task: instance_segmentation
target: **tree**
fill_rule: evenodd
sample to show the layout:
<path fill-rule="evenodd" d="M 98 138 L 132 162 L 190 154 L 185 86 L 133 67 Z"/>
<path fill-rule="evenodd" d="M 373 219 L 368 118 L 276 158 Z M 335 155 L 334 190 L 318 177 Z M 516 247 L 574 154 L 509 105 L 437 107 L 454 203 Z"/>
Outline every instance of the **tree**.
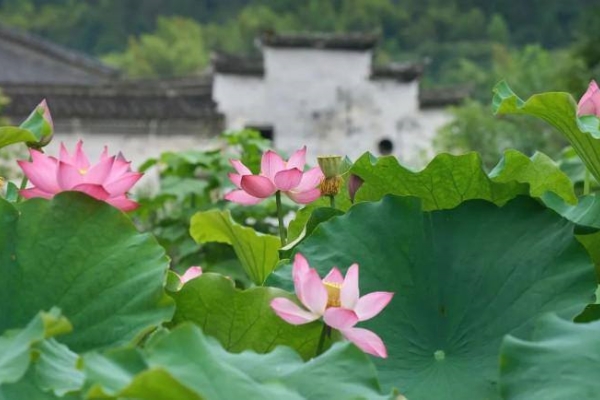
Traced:
<path fill-rule="evenodd" d="M 189 75 L 200 72 L 208 63 L 208 52 L 205 46 L 201 26 L 193 20 L 180 17 L 159 17 L 157 24 L 157 30 L 152 34 L 144 34 L 137 38 L 130 38 L 127 50 L 121 54 L 113 53 L 103 58 L 106 62 L 121 68 L 131 77 L 172 77 Z"/>

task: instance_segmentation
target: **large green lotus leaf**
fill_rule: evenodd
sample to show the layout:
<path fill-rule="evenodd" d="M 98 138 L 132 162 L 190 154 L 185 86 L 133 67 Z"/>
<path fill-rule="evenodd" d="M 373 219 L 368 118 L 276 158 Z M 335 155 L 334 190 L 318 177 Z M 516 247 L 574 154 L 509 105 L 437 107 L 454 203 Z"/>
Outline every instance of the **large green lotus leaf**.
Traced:
<path fill-rule="evenodd" d="M 520 99 L 511 89 L 505 81 L 501 81 L 494 87 L 493 108 L 495 114 L 524 114 L 541 118 L 553 126 L 565 136 L 582 160 L 588 169 L 600 183 L 600 120 L 595 116 L 587 116 L 577 117 L 577 104 L 570 94 L 562 92 L 553 92 L 543 93 L 531 96 L 526 102 Z"/>
<path fill-rule="evenodd" d="M 63 317 L 58 309 L 54 308 L 48 312 L 40 312 L 22 329 L 17 329 L 5 332 L 0 338 L 0 386 L 6 383 L 14 383 L 23 377 L 29 367 L 32 355 L 32 350 L 35 345 L 55 335 L 63 334 L 71 331 L 71 324 Z"/>
<path fill-rule="evenodd" d="M 367 153 L 358 159 L 350 171 L 365 180 L 356 195 L 356 201 L 376 201 L 388 194 L 419 197 L 422 201 L 424 210 L 447 209 L 452 208 L 467 200 L 474 199 L 485 199 L 500 205 L 521 194 L 529 194 L 536 198 L 548 191 L 554 192 L 567 201 L 572 203 L 576 202 L 572 184 L 566 175 L 546 156 L 537 154 L 530 158 L 514 150 L 508 150 L 490 177 L 483 169 L 480 156 L 475 152 L 457 156 L 446 154 L 437 155 L 421 172 L 414 172 L 399 164 L 397 158 L 389 156 L 376 158 Z"/>
<path fill-rule="evenodd" d="M 596 288 L 593 265 L 585 251 L 573 236 L 574 225 L 530 198 L 520 197 L 501 207 L 479 199 L 466 202 L 454 209 L 423 212 L 418 198 L 386 196 L 380 202 L 357 204 L 344 215 L 323 223 L 297 248 L 323 276 L 334 265 L 345 268 L 355 262 L 360 263 L 360 285 L 362 293 L 377 291 L 395 291 L 394 299 L 382 314 L 363 324 L 379 334 L 388 346 L 389 358 L 376 361 L 383 384 L 396 386 L 410 399 L 497 399 L 497 356 L 502 336 L 514 330 L 527 331 L 530 322 L 543 312 L 575 308 L 579 311 L 590 301 Z"/>
<path fill-rule="evenodd" d="M 197 213 L 191 218 L 190 234 L 197 243 L 216 242 L 231 244 L 244 270 L 255 284 L 262 285 L 279 261 L 278 251 L 280 247 L 280 239 L 274 236 L 259 233 L 252 229 L 238 224 L 232 219 L 229 211 L 212 210 Z"/>
<path fill-rule="evenodd" d="M 600 321 L 579 324 L 564 320 L 553 314 L 541 318 L 531 338 L 524 340 L 508 335 L 502 343 L 500 356 L 501 372 L 500 388 L 503 398 L 510 400 L 528 400 L 533 399 L 556 400 L 572 399 L 583 400 L 594 400 L 599 398 L 600 390 L 600 382 L 597 376 L 597 370 L 600 363 Z"/>
<path fill-rule="evenodd" d="M 226 350 L 233 352 L 252 350 L 261 353 L 269 352 L 279 345 L 285 345 L 295 349 L 306 358 L 314 356 L 322 326 L 319 322 L 298 326 L 290 325 L 277 316 L 270 307 L 270 301 L 276 297 L 289 297 L 289 293 L 280 289 L 264 287 L 256 287 L 242 291 L 235 288 L 231 280 L 217 274 L 206 273 L 198 278 L 186 283 L 180 291 L 172 294 L 177 306 L 172 324 L 177 325 L 187 321 L 192 321 L 202 328 L 205 333 L 218 339 Z"/>
<path fill-rule="evenodd" d="M 86 375 L 90 378 L 91 387 L 87 395 L 88 399 L 125 397 L 146 400 L 197 400 L 206 399 L 217 400 L 246 399 L 250 400 L 313 399 L 382 399 L 375 369 L 367 357 L 355 348 L 347 344 L 338 344 L 322 355 L 305 364 L 291 348 L 279 347 L 272 352 L 264 355 L 248 351 L 240 354 L 231 354 L 224 350 L 216 340 L 205 337 L 199 328 L 191 324 L 183 324 L 170 333 L 150 343 L 145 349 L 137 351 L 129 349 L 104 355 L 92 354 L 85 356 Z"/>
<path fill-rule="evenodd" d="M 25 328 L 6 331 L 0 338 L 0 399 L 5 400 L 11 399 L 20 400 L 24 399 L 53 398 L 53 394 L 61 397 L 67 393 L 79 390 L 83 384 L 83 373 L 77 369 L 78 356 L 72 352 L 65 346 L 56 341 L 53 336 L 71 332 L 72 326 L 56 307 L 47 312 L 40 312 L 29 322 Z"/>
<path fill-rule="evenodd" d="M 57 305 L 73 325 L 74 331 L 61 340 L 76 352 L 127 343 L 170 318 L 173 312 L 173 301 L 164 293 L 163 283 L 168 264 L 164 251 L 150 235 L 138 233 L 129 218 L 117 209 L 79 193 L 62 193 L 50 201 L 38 198 L 19 203 L 16 208 L 0 199 L 0 323 L 0 331 L 25 325 L 40 310 Z"/>

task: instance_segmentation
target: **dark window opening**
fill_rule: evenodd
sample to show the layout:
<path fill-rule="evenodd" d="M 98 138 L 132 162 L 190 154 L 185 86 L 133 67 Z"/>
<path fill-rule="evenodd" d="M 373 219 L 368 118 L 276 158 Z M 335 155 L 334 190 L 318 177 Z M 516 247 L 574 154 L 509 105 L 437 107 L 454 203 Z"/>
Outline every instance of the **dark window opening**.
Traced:
<path fill-rule="evenodd" d="M 378 144 L 378 150 L 381 156 L 382 155 L 388 155 L 392 154 L 394 146 L 392 141 L 388 139 L 382 139 Z"/>
<path fill-rule="evenodd" d="M 271 141 L 275 140 L 274 139 L 274 130 L 273 126 L 246 126 L 246 129 L 249 129 L 254 130 L 259 132 L 261 136 L 262 137 Z"/>

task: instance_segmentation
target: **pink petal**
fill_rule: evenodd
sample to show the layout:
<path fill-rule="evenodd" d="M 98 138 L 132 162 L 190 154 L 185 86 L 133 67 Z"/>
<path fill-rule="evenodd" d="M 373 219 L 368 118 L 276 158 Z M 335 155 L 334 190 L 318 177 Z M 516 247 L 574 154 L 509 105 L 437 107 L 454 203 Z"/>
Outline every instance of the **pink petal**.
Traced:
<path fill-rule="evenodd" d="M 318 199 L 322 195 L 318 187 L 314 189 L 302 192 L 297 192 L 295 188 L 294 191 L 290 191 L 284 192 L 290 199 L 299 204 L 308 204 Z"/>
<path fill-rule="evenodd" d="M 202 275 L 202 268 L 198 266 L 192 266 L 187 269 L 183 275 L 179 276 L 179 278 L 182 284 L 184 284 L 189 281 L 193 279 Z"/>
<path fill-rule="evenodd" d="M 75 166 L 59 160 L 58 167 L 58 172 L 57 181 L 62 190 L 70 190 L 74 187 L 81 184 L 85 183 L 83 176 L 78 168 L 75 167 Z"/>
<path fill-rule="evenodd" d="M 90 168 L 90 164 L 88 159 L 85 153 L 82 148 L 83 144 L 83 140 L 79 140 L 76 145 L 76 148 L 75 153 L 73 157 L 73 163 L 76 168 L 80 170 L 84 169 L 85 170 L 89 169 Z"/>
<path fill-rule="evenodd" d="M 321 280 L 316 270 L 311 268 L 300 281 L 302 298 L 301 301 L 309 310 L 318 315 L 323 315 L 327 304 L 328 296 L 327 291 L 323 285 Z"/>
<path fill-rule="evenodd" d="M 27 189 L 24 189 L 19 191 L 20 195 L 24 198 L 27 199 L 39 197 L 47 199 L 51 199 L 54 195 L 54 193 L 49 193 L 39 189 L 40 188 L 31 188 Z"/>
<path fill-rule="evenodd" d="M 302 287 L 302 283 L 305 279 L 310 269 L 310 267 L 307 261 L 303 255 L 298 252 L 295 256 L 293 264 L 292 275 L 296 294 L 303 303 Z"/>
<path fill-rule="evenodd" d="M 109 198 L 110 194 L 100 185 L 87 183 L 83 183 L 75 186 L 69 190 L 82 192 L 86 194 L 99 200 L 105 200 Z"/>
<path fill-rule="evenodd" d="M 229 160 L 232 165 L 236 170 L 239 175 L 252 175 L 252 173 L 241 161 L 237 160 Z"/>
<path fill-rule="evenodd" d="M 265 198 L 269 197 L 275 193 L 277 189 L 271 180 L 263 176 L 255 175 L 243 175 L 241 181 L 241 185 L 242 189 L 252 196 L 260 198 Z"/>
<path fill-rule="evenodd" d="M 131 172 L 130 162 L 122 160 L 122 154 L 120 153 L 115 158 L 112 168 L 108 177 L 106 181 L 112 181 L 117 179 L 123 175 Z"/>
<path fill-rule="evenodd" d="M 36 150 L 30 150 L 30 154 L 32 158 L 32 162 L 30 162 L 19 160 L 18 163 L 24 173 L 34 186 L 45 192 L 52 193 L 57 193 L 61 191 L 61 189 L 57 181 L 58 161 L 53 157 L 49 157 Z"/>
<path fill-rule="evenodd" d="M 380 313 L 389 303 L 393 297 L 394 293 L 388 292 L 374 292 L 366 295 L 360 298 L 359 299 L 354 307 L 354 311 L 357 315 L 360 321 L 364 321 L 369 319 Z"/>
<path fill-rule="evenodd" d="M 299 169 L 293 168 L 295 169 L 290 169 L 281 171 L 276 174 L 274 178 L 274 182 L 277 189 L 285 192 L 290 190 L 296 187 L 299 183 L 302 177 L 302 173 Z"/>
<path fill-rule="evenodd" d="M 289 169 L 296 168 L 300 170 L 301 171 L 303 171 L 305 165 L 306 147 L 307 146 L 303 146 L 303 147 L 295 152 L 294 153 L 289 159 L 287 163 L 287 168 Z"/>
<path fill-rule="evenodd" d="M 260 203 L 263 199 L 252 196 L 248 194 L 242 190 L 235 190 L 228 193 L 224 196 L 224 199 L 240 204 L 247 205 L 252 205 Z"/>
<path fill-rule="evenodd" d="M 335 329 L 342 330 L 352 328 L 358 322 L 358 318 L 355 313 L 351 310 L 335 307 L 330 307 L 325 311 L 324 316 L 324 322 L 329 326 Z"/>
<path fill-rule="evenodd" d="M 54 126 L 52 118 L 49 107 L 48 107 L 46 99 L 43 99 L 38 105 L 37 107 L 41 107 L 43 110 L 43 117 L 50 126 L 53 131 L 54 127 Z"/>
<path fill-rule="evenodd" d="M 100 156 L 100 161 L 102 161 L 110 157 L 108 155 L 108 150 L 107 146 L 104 146 L 103 150 Z"/>
<path fill-rule="evenodd" d="M 340 298 L 342 307 L 350 309 L 354 309 L 355 305 L 356 305 L 359 298 L 359 266 L 355 263 L 349 267 L 345 277 L 344 282 L 340 291 Z"/>
<path fill-rule="evenodd" d="M 331 270 L 325 278 L 323 278 L 323 282 L 329 282 L 338 284 L 342 284 L 344 280 L 343 276 L 337 267 L 335 267 L 331 269 Z"/>
<path fill-rule="evenodd" d="M 120 195 L 122 196 L 110 197 L 104 201 L 109 204 L 118 209 L 125 212 L 132 211 L 139 207 L 138 203 L 129 199 L 124 195 Z"/>
<path fill-rule="evenodd" d="M 274 178 L 276 173 L 286 168 L 285 163 L 281 157 L 276 153 L 271 150 L 267 150 L 263 155 L 261 161 L 261 175 L 262 175 L 268 178 L 272 181 Z"/>
<path fill-rule="evenodd" d="M 73 158 L 68 152 L 63 142 L 62 141 L 60 145 L 59 160 L 65 162 L 72 164 L 74 164 L 74 160 Z"/>
<path fill-rule="evenodd" d="M 239 189 L 241 189 L 241 181 L 242 175 L 233 173 L 229 173 L 228 176 L 231 182 Z"/>
<path fill-rule="evenodd" d="M 87 183 L 102 185 L 104 184 L 109 176 L 115 160 L 115 157 L 110 157 L 104 159 L 91 167 L 90 169 L 83 174 L 83 180 Z"/>
<path fill-rule="evenodd" d="M 361 328 L 351 328 L 340 331 L 345 338 L 356 345 L 360 349 L 364 352 L 377 357 L 387 358 L 387 351 L 385 346 L 380 337 L 371 331 Z"/>
<path fill-rule="evenodd" d="M 287 322 L 294 325 L 302 325 L 317 320 L 321 316 L 309 312 L 300 308 L 297 304 L 286 298 L 276 298 L 271 301 L 270 306 L 278 316 Z"/>
<path fill-rule="evenodd" d="M 122 195 L 129 191 L 131 188 L 143 175 L 142 173 L 137 173 L 129 172 L 118 179 L 110 182 L 103 185 L 106 190 L 113 196 Z"/>
<path fill-rule="evenodd" d="M 324 178 L 324 175 L 318 166 L 310 169 L 304 173 L 300 182 L 294 189 L 295 192 L 302 192 L 306 191 L 311 190 L 317 187 Z"/>
<path fill-rule="evenodd" d="M 596 82 L 592 80 L 589 85 L 587 90 L 580 100 L 578 104 L 577 116 L 586 115 L 593 115 L 600 116 L 600 90 Z"/>

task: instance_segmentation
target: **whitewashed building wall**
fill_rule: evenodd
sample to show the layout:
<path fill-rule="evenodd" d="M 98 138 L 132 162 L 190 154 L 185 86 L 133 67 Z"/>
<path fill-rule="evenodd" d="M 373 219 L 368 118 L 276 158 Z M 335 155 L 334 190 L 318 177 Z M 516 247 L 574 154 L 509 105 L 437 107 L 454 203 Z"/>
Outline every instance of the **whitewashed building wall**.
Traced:
<path fill-rule="evenodd" d="M 246 126 L 272 126 L 274 130 L 274 146 L 289 153 L 306 144 L 312 157 L 321 154 L 344 154 L 354 159 L 367 150 L 378 155 L 378 145 L 381 140 L 388 139 L 394 144 L 393 154 L 409 165 L 420 166 L 432 155 L 432 140 L 438 127 L 450 121 L 450 117 L 443 109 L 421 110 L 419 106 L 419 81 L 402 82 L 392 78 L 371 79 L 373 51 L 263 47 L 264 76 L 246 76 L 216 72 L 213 90 L 213 96 L 219 110 L 225 117 L 226 128 L 240 129 Z"/>

